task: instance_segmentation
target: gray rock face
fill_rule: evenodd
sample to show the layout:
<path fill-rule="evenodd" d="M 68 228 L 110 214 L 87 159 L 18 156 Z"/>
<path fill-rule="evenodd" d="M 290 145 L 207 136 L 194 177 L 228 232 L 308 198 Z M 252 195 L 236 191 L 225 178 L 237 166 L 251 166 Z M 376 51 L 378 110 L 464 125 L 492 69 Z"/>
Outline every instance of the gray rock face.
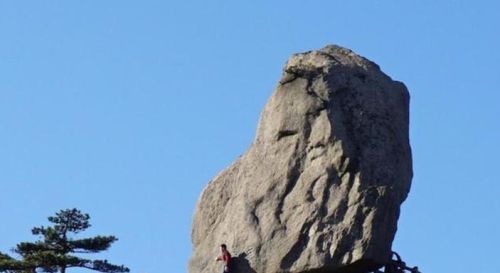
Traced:
<path fill-rule="evenodd" d="M 233 263 L 237 273 L 318 272 L 361 272 L 378 267 L 390 259 L 392 242 L 395 234 L 401 205 L 409 192 L 412 175 L 411 151 L 409 144 L 409 95 L 405 86 L 384 74 L 376 64 L 344 48 L 336 46 L 328 46 L 320 50 L 293 55 L 287 62 L 283 76 L 261 115 L 256 137 L 249 150 L 230 166 L 214 178 L 205 188 L 198 202 L 193 220 L 192 239 L 194 250 L 189 266 L 189 273 L 220 272 L 221 264 L 214 261 L 221 243 L 226 243 L 234 258 Z"/>

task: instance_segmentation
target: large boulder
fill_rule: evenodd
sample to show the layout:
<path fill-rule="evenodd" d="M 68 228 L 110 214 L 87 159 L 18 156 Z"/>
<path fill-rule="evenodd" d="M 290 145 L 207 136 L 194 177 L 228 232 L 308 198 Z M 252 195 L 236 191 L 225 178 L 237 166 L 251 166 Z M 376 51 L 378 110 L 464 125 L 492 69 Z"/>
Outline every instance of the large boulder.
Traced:
<path fill-rule="evenodd" d="M 412 175 L 412 162 L 409 141 L 409 94 L 403 83 L 394 81 L 380 70 L 378 65 L 342 47 L 331 45 L 319 50 L 293 55 L 286 64 L 282 78 L 262 113 L 255 139 L 248 151 L 209 182 L 198 201 L 193 221 L 192 238 L 194 252 L 189 264 L 189 273 L 220 272 L 221 264 L 214 261 L 221 243 L 227 244 L 230 252 L 236 257 L 233 263 L 237 273 L 318 272 L 365 272 L 381 266 L 390 260 L 392 242 L 395 235 L 401 205 L 409 192 Z"/>

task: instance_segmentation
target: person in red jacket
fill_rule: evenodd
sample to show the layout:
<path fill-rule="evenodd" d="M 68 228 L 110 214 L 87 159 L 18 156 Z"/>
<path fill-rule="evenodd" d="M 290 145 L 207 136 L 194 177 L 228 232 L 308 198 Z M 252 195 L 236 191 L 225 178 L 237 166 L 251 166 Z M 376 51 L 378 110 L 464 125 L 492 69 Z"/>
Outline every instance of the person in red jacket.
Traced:
<path fill-rule="evenodd" d="M 220 248 L 222 254 L 216 258 L 216 261 L 222 261 L 224 266 L 223 269 L 223 273 L 230 273 L 231 265 L 231 255 L 227 249 L 227 247 L 225 244 L 221 244 Z"/>

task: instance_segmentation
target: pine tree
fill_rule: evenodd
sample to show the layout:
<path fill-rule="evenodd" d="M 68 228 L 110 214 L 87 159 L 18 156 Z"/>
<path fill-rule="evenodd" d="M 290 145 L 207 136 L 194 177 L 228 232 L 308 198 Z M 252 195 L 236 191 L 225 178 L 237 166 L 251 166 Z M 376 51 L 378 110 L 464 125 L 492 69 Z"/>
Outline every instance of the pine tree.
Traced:
<path fill-rule="evenodd" d="M 70 236 L 85 230 L 91 226 L 89 222 L 90 216 L 76 209 L 67 209 L 60 211 L 47 219 L 54 225 L 47 227 L 41 226 L 32 229 L 32 234 L 40 236 L 42 239 L 35 242 L 20 242 L 13 251 L 21 256 L 20 260 L 15 259 L 5 254 L 0 253 L 0 272 L 15 273 L 35 272 L 39 271 L 51 273 L 65 273 L 68 268 L 80 267 L 102 272 L 112 273 L 129 272 L 128 268 L 122 265 L 114 265 L 105 260 L 91 260 L 74 256 L 78 254 L 97 253 L 106 250 L 118 239 L 114 236 L 98 236 L 90 238 L 80 239 L 75 239 Z"/>

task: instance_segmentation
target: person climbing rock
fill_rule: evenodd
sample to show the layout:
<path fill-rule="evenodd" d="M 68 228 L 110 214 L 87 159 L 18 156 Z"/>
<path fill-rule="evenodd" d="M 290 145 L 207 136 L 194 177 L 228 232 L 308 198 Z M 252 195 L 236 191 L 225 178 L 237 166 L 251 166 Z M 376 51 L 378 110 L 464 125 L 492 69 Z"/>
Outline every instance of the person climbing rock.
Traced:
<path fill-rule="evenodd" d="M 231 255 L 227 249 L 227 247 L 225 244 L 221 244 L 220 248 L 221 250 L 221 255 L 216 258 L 216 261 L 222 261 L 224 266 L 223 269 L 223 273 L 230 273 L 231 265 L 230 266 L 231 260 Z"/>

